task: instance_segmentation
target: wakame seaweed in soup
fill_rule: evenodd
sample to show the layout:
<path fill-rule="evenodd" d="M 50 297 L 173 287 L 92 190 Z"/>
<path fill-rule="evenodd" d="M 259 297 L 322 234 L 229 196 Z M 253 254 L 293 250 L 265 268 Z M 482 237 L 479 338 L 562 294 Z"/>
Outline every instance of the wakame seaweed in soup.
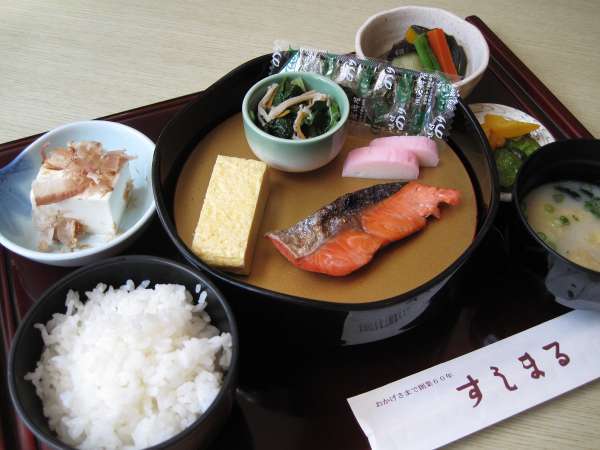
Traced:
<path fill-rule="evenodd" d="M 312 90 L 307 89 L 301 77 L 289 78 L 285 77 L 280 82 L 269 85 L 265 94 L 258 104 L 253 119 L 262 130 L 276 137 L 287 139 L 306 139 L 322 135 L 332 128 L 339 122 L 341 115 L 339 106 L 334 98 L 326 94 Z"/>

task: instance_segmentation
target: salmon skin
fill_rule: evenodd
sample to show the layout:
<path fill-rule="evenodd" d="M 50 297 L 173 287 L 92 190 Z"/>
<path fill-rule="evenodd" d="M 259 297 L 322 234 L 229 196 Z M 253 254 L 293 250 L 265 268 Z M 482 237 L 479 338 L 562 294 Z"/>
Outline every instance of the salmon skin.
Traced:
<path fill-rule="evenodd" d="M 399 240 L 420 230 L 426 226 L 428 217 L 433 216 L 440 219 L 439 204 L 458 205 L 460 201 L 460 191 L 435 187 L 416 182 L 403 183 L 397 182 L 376 185 L 344 195 L 287 229 L 267 233 L 266 237 L 270 239 L 280 253 L 299 269 L 335 276 L 345 276 L 370 262 L 377 250 L 391 242 Z"/>

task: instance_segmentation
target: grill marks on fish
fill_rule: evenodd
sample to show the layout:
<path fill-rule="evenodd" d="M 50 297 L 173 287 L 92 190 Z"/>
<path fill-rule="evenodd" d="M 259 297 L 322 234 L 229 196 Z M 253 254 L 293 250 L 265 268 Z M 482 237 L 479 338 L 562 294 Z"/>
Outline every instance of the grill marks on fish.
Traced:
<path fill-rule="evenodd" d="M 364 189 L 343 195 L 334 201 L 287 229 L 268 233 L 267 237 L 282 244 L 293 258 L 302 258 L 314 252 L 329 239 L 349 228 L 360 229 L 359 214 L 367 208 L 387 198 L 401 189 L 405 183 L 398 182 L 372 186 Z"/>
<path fill-rule="evenodd" d="M 439 188 L 415 182 L 405 183 L 398 182 L 377 185 L 344 195 L 286 230 L 275 231 L 267 234 L 277 249 L 293 264 L 302 269 L 337 276 L 346 275 L 367 264 L 381 247 L 421 230 L 426 226 L 428 216 L 440 217 L 439 203 L 457 205 L 460 201 L 460 194 L 458 190 Z"/>

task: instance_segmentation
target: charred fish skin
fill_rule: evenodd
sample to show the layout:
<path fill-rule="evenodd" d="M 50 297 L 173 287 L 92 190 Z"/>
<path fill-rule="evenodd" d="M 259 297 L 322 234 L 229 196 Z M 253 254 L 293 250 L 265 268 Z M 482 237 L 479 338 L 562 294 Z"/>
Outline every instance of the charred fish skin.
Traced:
<path fill-rule="evenodd" d="M 359 214 L 366 209 L 388 198 L 405 186 L 407 182 L 395 182 L 375 185 L 356 191 L 345 194 L 321 208 L 309 216 L 286 229 L 267 233 L 266 237 L 277 240 L 284 244 L 295 258 L 301 258 L 314 252 L 326 241 L 342 231 L 349 228 L 362 229 Z"/>
<path fill-rule="evenodd" d="M 296 248 L 292 248 L 276 234 L 270 233 L 266 235 L 276 248 L 287 260 L 300 269 L 332 276 L 345 276 L 368 264 L 379 249 L 388 244 L 402 239 L 425 228 L 429 217 L 440 218 L 440 204 L 460 205 L 460 191 L 450 188 L 441 188 L 412 181 L 406 184 L 400 183 L 401 188 L 395 191 L 394 185 L 381 185 L 383 189 L 354 193 L 359 195 L 343 196 L 287 230 L 279 232 L 284 239 L 296 244 Z M 298 250 L 305 252 L 299 256 L 295 254 Z"/>

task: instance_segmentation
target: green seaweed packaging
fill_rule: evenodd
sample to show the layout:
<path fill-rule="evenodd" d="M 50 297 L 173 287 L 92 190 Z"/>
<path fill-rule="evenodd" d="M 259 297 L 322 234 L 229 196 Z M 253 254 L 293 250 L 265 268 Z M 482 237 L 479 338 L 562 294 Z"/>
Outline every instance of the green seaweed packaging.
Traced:
<path fill-rule="evenodd" d="M 377 131 L 383 130 L 394 134 L 407 135 L 423 135 L 432 138 L 444 139 L 448 135 L 459 95 L 458 91 L 449 80 L 437 73 L 418 72 L 396 67 L 386 62 L 372 59 L 362 59 L 350 54 L 339 55 L 320 50 L 308 48 L 293 49 L 288 47 L 284 50 L 276 48 L 273 54 L 270 69 L 271 74 L 282 72 L 311 72 L 326 76 L 342 87 L 348 96 L 350 104 L 350 120 L 368 126 Z"/>

